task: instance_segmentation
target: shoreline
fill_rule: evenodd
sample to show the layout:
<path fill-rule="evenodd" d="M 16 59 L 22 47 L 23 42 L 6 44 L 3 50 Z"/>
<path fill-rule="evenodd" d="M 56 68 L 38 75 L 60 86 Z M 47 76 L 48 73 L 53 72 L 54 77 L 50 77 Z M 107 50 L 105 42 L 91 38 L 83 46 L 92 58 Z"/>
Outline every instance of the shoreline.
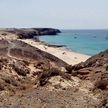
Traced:
<path fill-rule="evenodd" d="M 46 46 L 50 47 L 59 48 L 63 48 L 64 47 L 65 49 L 66 45 L 62 45 L 52 44 L 47 43 L 44 41 L 40 41 L 42 40 L 35 41 L 33 38 L 33 41 L 42 43 L 43 44 Z"/>
<path fill-rule="evenodd" d="M 55 56 L 62 60 L 70 65 L 74 65 L 79 63 L 82 62 L 86 61 L 87 59 L 91 57 L 92 56 L 84 55 L 86 54 L 81 54 L 65 48 L 66 47 L 54 47 L 57 45 L 53 46 L 54 45 L 49 46 L 47 42 L 47 45 L 45 42 L 37 41 L 36 41 L 32 39 L 20 39 L 20 41 L 22 41 L 30 45 L 39 49 Z"/>

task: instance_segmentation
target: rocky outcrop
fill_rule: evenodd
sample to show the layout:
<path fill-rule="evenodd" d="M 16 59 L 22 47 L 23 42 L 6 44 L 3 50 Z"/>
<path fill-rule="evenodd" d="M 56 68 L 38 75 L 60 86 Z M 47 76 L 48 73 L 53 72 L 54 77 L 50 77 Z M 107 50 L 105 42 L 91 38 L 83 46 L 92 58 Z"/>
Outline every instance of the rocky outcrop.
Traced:
<path fill-rule="evenodd" d="M 48 35 L 56 35 L 61 32 L 61 31 L 57 29 L 47 28 L 23 28 L 19 29 L 13 28 L 7 28 L 9 29 L 5 29 L 4 31 L 14 34 L 18 35 L 20 39 L 25 38 L 29 39 L 30 38 L 34 38 L 35 36 Z"/>
<path fill-rule="evenodd" d="M 107 108 L 106 106 L 108 103 L 108 97 L 107 99 L 108 95 L 108 49 L 90 58 L 86 61 L 73 66 L 68 66 L 66 67 L 67 73 L 71 74 L 71 75 L 79 77 L 82 80 L 87 81 L 91 81 L 93 83 L 94 87 L 92 88 L 93 92 L 97 93 L 101 93 L 99 94 L 103 95 L 104 103 L 103 107 L 104 106 L 106 108 Z"/>
<path fill-rule="evenodd" d="M 86 79 L 87 79 L 95 81 L 100 79 L 103 80 L 108 80 L 108 74 L 107 76 L 108 72 L 108 48 L 107 50 L 96 55 L 88 59 L 87 61 L 79 63 L 79 64 L 72 66 L 67 66 L 66 68 L 69 73 L 74 73 L 72 72 L 76 73 L 75 72 L 78 74 L 75 74 L 81 78 Z"/>

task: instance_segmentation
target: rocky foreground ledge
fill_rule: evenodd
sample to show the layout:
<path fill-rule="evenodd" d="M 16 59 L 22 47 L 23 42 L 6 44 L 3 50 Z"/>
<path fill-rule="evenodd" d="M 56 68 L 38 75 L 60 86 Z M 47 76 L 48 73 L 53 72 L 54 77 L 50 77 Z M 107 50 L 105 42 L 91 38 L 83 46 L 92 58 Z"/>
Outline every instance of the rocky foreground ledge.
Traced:
<path fill-rule="evenodd" d="M 18 28 L 20 29 L 14 28 L 5 28 L 7 29 L 3 29 L 1 30 L 5 32 L 6 33 L 1 34 L 4 36 L 5 35 L 6 37 L 6 34 L 7 36 L 6 31 L 8 33 L 14 34 L 18 36 L 18 38 L 22 39 L 23 38 L 24 39 L 25 38 L 29 39 L 27 38 L 31 39 L 29 38 L 34 38 L 34 36 L 48 35 L 58 35 L 56 34 L 61 33 L 61 31 L 57 29 L 49 28 Z"/>

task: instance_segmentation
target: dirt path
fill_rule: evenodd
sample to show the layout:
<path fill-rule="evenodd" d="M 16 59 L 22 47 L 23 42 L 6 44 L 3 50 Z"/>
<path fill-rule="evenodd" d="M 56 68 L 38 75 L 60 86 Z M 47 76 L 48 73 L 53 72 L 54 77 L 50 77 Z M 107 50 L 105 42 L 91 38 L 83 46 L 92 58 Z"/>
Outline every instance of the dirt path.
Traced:
<path fill-rule="evenodd" d="M 13 56 L 11 54 L 11 48 L 12 50 L 15 46 L 15 44 L 9 40 L 8 41 L 9 45 L 7 55 L 8 57 L 13 58 Z"/>
<path fill-rule="evenodd" d="M 15 46 L 15 42 L 14 44 L 11 40 L 7 40 L 9 44 L 8 49 L 7 56 L 14 59 L 18 60 L 22 60 L 22 59 L 15 57 L 11 55 L 11 49 L 15 48 L 16 44 Z"/>

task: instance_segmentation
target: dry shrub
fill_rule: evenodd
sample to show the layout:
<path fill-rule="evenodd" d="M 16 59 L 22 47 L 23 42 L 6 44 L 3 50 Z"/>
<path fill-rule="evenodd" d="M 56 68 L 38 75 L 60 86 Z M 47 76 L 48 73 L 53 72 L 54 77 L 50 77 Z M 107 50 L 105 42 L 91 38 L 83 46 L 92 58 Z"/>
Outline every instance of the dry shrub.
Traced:
<path fill-rule="evenodd" d="M 26 85 L 23 84 L 19 86 L 18 89 L 21 90 L 26 90 Z"/>
<path fill-rule="evenodd" d="M 17 81 L 13 78 L 8 76 L 3 76 L 2 81 L 3 79 L 5 83 L 10 84 L 14 86 L 18 86 L 18 85 Z"/>
<path fill-rule="evenodd" d="M 45 85 L 48 81 L 50 77 L 56 76 L 60 76 L 64 78 L 65 79 L 71 80 L 71 75 L 60 71 L 58 68 L 52 68 L 47 71 L 42 72 L 38 77 L 39 77 L 40 85 L 41 86 Z"/>
<path fill-rule="evenodd" d="M 106 71 L 108 71 L 108 66 L 106 66 Z"/>
<path fill-rule="evenodd" d="M 61 72 L 60 75 L 62 78 L 69 80 L 71 80 L 71 75 L 63 72 Z"/>
<path fill-rule="evenodd" d="M 71 71 L 76 71 L 81 69 L 84 68 L 85 64 L 82 62 L 73 66 L 72 65 L 68 65 L 64 68 L 68 71 L 67 72 L 71 74 L 73 72 Z"/>
<path fill-rule="evenodd" d="M 100 80 L 95 83 L 95 87 L 99 89 L 104 90 L 107 88 L 108 84 L 108 80 Z"/>
<path fill-rule="evenodd" d="M 2 62 L 1 64 L 0 62 L 0 70 L 2 70 L 3 66 Z"/>
<path fill-rule="evenodd" d="M 5 87 L 4 83 L 0 80 L 0 91 L 4 90 L 5 88 Z"/>
<path fill-rule="evenodd" d="M 35 65 L 36 68 L 41 69 L 45 71 L 50 69 L 50 63 L 47 61 L 41 61 L 36 64 Z"/>
<path fill-rule="evenodd" d="M 71 74 L 73 67 L 72 69 L 72 65 L 68 65 L 64 68 L 68 71 L 67 72 Z"/>
<path fill-rule="evenodd" d="M 19 75 L 26 76 L 27 72 L 22 70 L 21 68 L 15 67 L 14 68 L 14 69 L 17 73 Z"/>
<path fill-rule="evenodd" d="M 0 59 L 0 63 L 5 64 L 9 63 L 8 62 L 8 59 L 6 58 L 1 57 Z"/>
<path fill-rule="evenodd" d="M 25 76 L 30 73 L 30 70 L 27 68 L 23 67 L 19 67 L 15 65 L 13 65 L 13 69 L 16 71 L 18 75 Z"/>
<path fill-rule="evenodd" d="M 7 34 L 8 33 L 3 33 L 0 35 L 6 36 Z"/>
<path fill-rule="evenodd" d="M 8 59 L 6 58 L 1 57 L 0 60 L 0 69 L 1 71 L 3 67 L 7 65 L 8 61 Z"/>
<path fill-rule="evenodd" d="M 28 66 L 30 63 L 27 61 L 25 60 L 21 61 L 25 63 L 24 64 Z"/>

